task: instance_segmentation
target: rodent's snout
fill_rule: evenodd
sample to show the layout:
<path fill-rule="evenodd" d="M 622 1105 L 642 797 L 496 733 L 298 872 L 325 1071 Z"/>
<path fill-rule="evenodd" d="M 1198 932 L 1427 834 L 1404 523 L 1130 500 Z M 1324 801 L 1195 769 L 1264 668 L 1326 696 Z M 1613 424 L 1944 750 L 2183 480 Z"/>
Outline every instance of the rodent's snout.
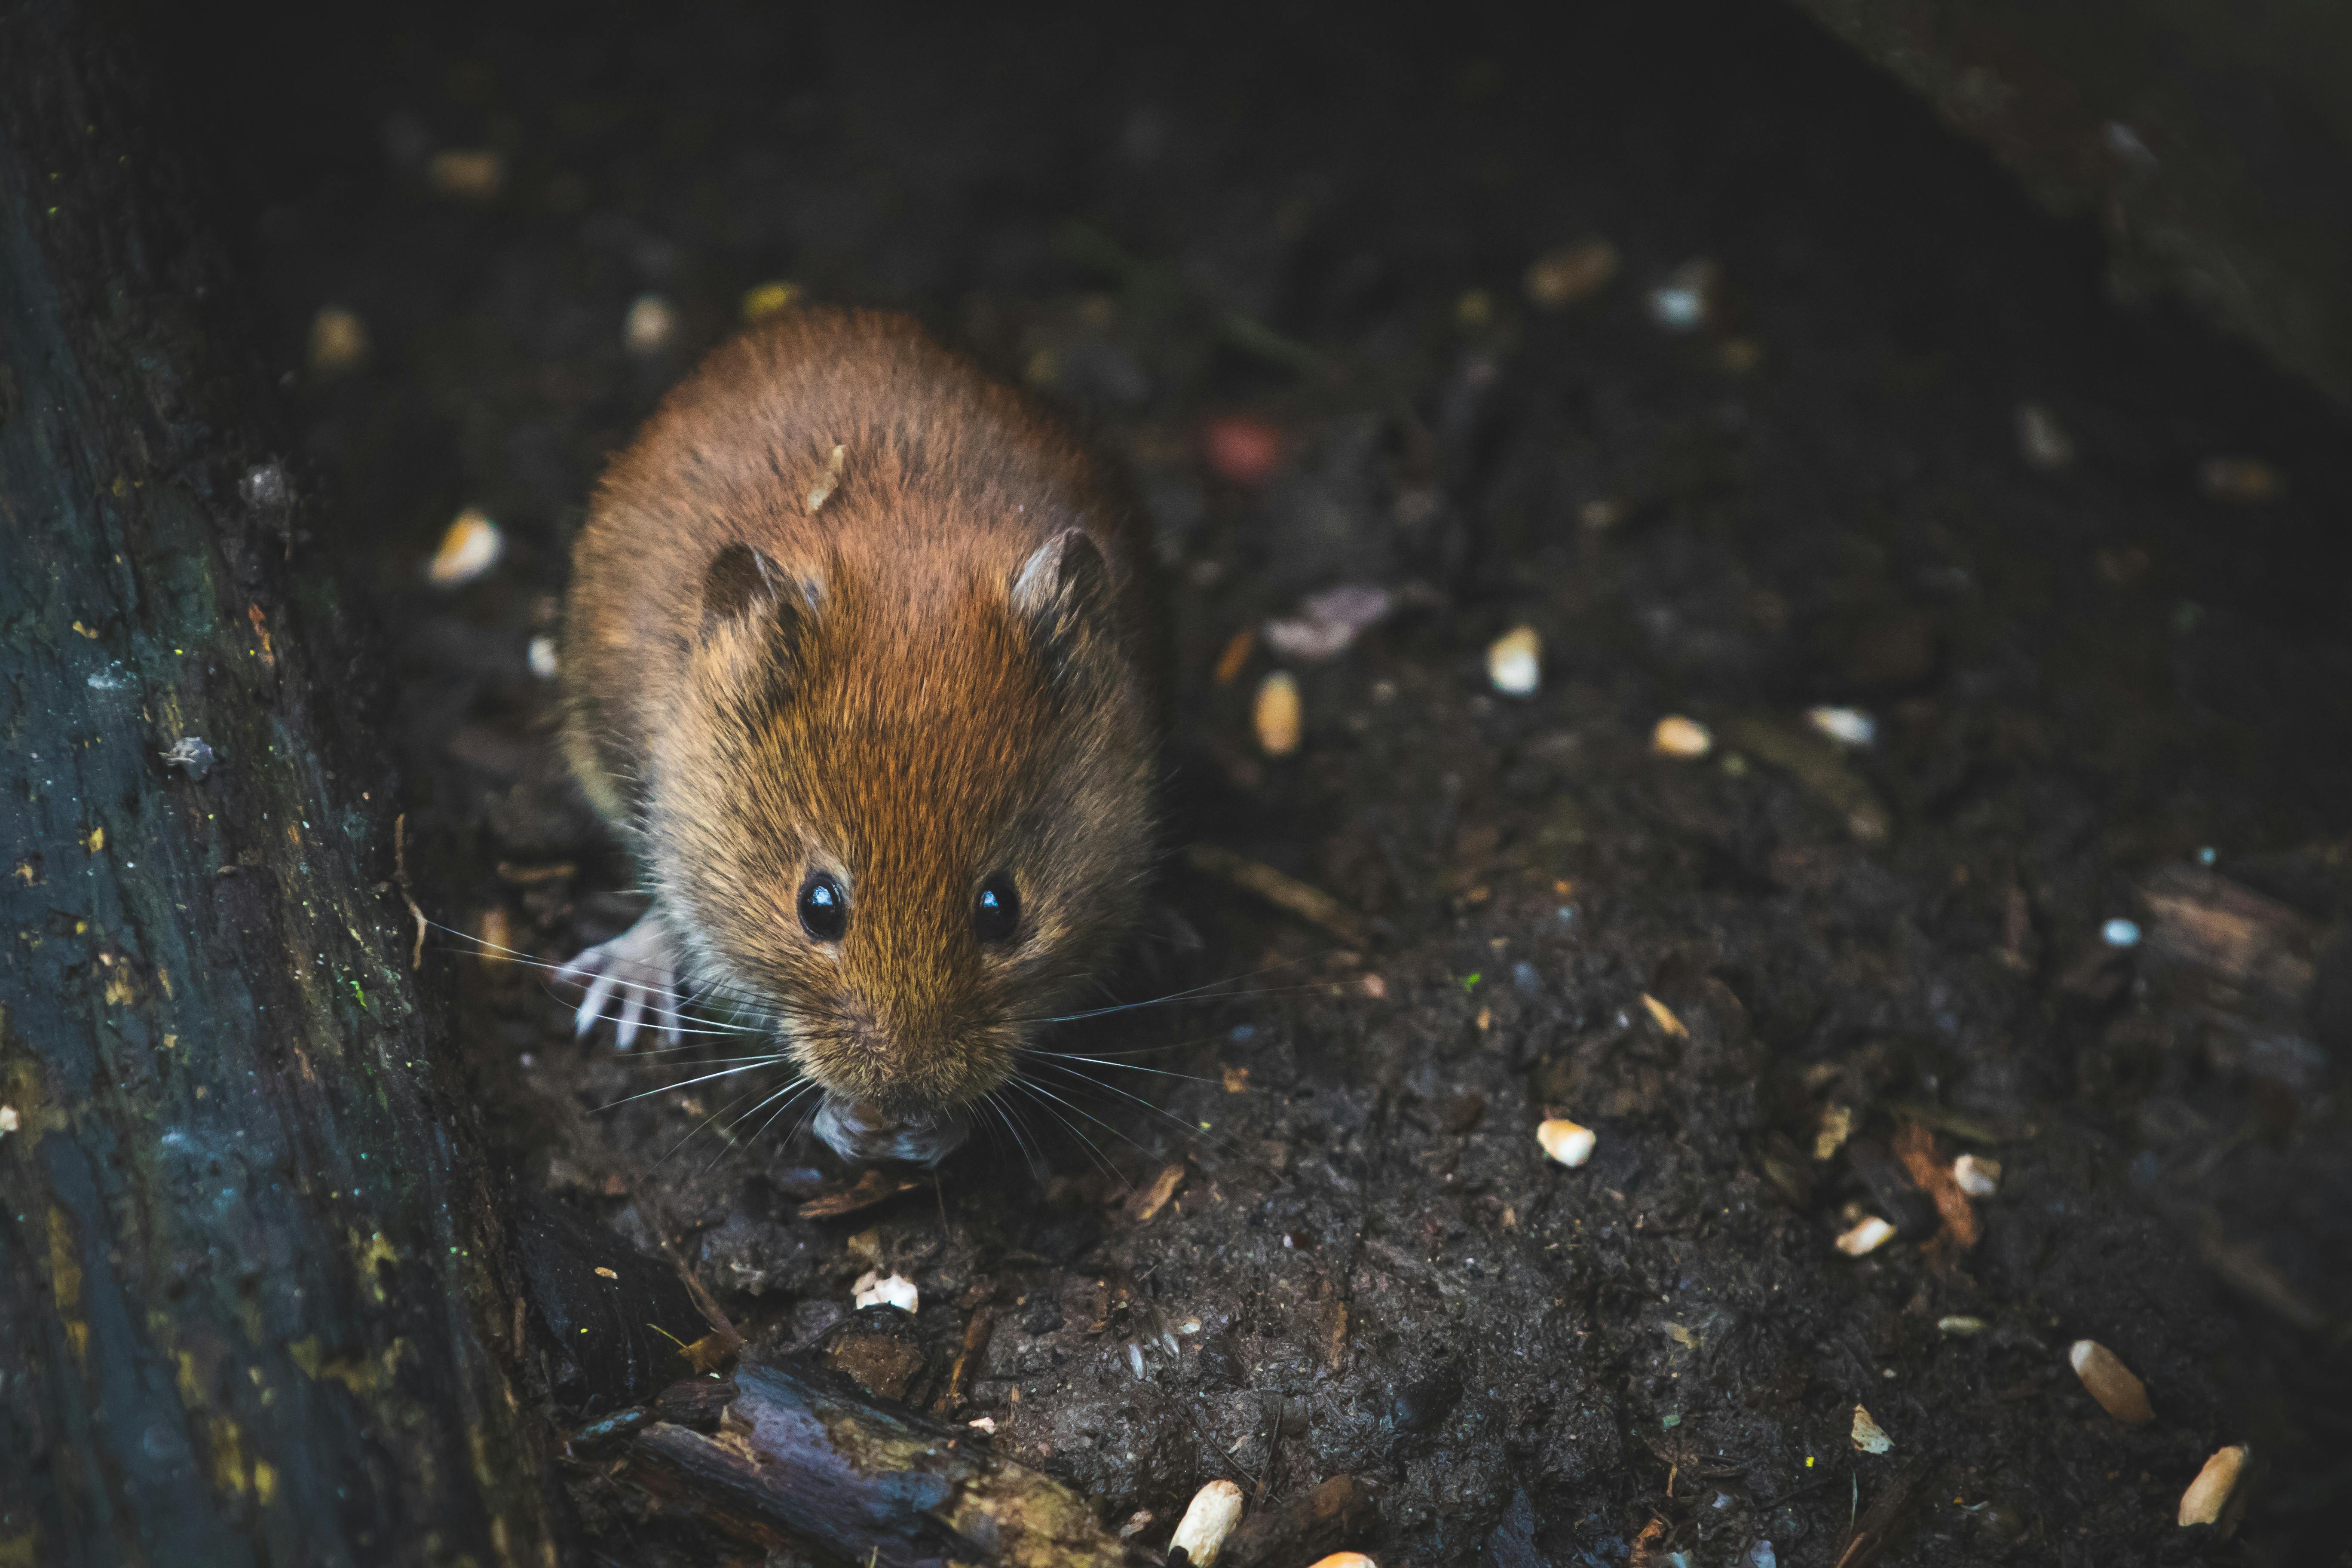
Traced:
<path fill-rule="evenodd" d="M 971 1129 L 969 1117 L 948 1110 L 923 1110 L 902 1113 L 826 1091 L 813 1124 L 817 1134 L 843 1158 L 853 1162 L 895 1161 L 929 1165 L 938 1163 L 962 1144 Z"/>

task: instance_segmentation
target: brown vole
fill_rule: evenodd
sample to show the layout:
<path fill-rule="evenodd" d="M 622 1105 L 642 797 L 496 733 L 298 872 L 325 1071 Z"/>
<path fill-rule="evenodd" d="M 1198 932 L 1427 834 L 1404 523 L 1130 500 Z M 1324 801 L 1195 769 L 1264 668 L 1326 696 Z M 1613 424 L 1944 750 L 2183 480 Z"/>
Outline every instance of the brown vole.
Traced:
<path fill-rule="evenodd" d="M 577 1015 L 583 1032 L 614 1005 L 624 1046 L 649 1010 L 676 1034 L 679 982 L 757 1022 L 824 1095 L 817 1130 L 845 1156 L 937 1160 L 962 1139 L 966 1107 L 1007 1079 L 1028 1037 L 1105 963 L 1138 913 L 1149 858 L 1157 742 L 1139 524 L 1093 458 L 1033 405 L 897 316 L 805 309 L 753 329 L 719 349 L 669 396 L 602 480 L 575 550 L 562 658 L 567 757 L 589 797 L 636 852 L 655 903 L 631 931 L 577 957 L 567 973 L 592 981 Z"/>

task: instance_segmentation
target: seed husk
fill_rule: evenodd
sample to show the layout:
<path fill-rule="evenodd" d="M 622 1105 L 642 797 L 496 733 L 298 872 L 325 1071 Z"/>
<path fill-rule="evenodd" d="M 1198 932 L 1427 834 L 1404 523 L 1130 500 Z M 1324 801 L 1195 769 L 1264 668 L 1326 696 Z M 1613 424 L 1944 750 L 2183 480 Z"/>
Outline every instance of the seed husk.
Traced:
<path fill-rule="evenodd" d="M 1297 750 L 1302 731 L 1302 703 L 1297 680 L 1286 671 L 1276 670 L 1267 675 L 1259 686 L 1254 708 L 1254 724 L 1261 750 L 1269 756 L 1286 756 Z"/>
<path fill-rule="evenodd" d="M 1857 1404 L 1853 1410 L 1850 1436 L 1853 1446 L 1857 1451 L 1875 1455 L 1887 1453 L 1894 1447 L 1891 1439 L 1863 1405 Z"/>
<path fill-rule="evenodd" d="M 1509 696 L 1529 696 L 1539 689 L 1541 674 L 1541 641 L 1539 634 L 1532 627 L 1522 625 L 1512 629 L 1491 644 L 1486 658 L 1490 682 L 1497 691 Z"/>
<path fill-rule="evenodd" d="M 2251 1448 L 2244 1445 L 2233 1445 L 2221 1448 L 2211 1455 L 2181 1496 L 2177 1517 L 2180 1527 L 2203 1524 L 2222 1526 L 2239 1490 L 2251 1458 Z"/>
<path fill-rule="evenodd" d="M 1713 736 L 1706 727 L 1685 716 L 1672 715 L 1659 721 L 1653 732 L 1651 748 L 1659 754 L 1686 760 L 1703 758 L 1713 747 Z"/>
<path fill-rule="evenodd" d="M 1241 1518 L 1244 1500 L 1240 1487 L 1231 1480 L 1217 1479 L 1202 1488 L 1190 1503 L 1170 1542 L 1170 1555 L 1182 1548 L 1194 1568 L 1210 1568 Z"/>
<path fill-rule="evenodd" d="M 1876 1249 L 1897 1235 L 1896 1227 L 1886 1220 L 1874 1215 L 1864 1218 L 1837 1237 L 1835 1244 L 1838 1249 L 1848 1257 L 1860 1258 Z"/>
<path fill-rule="evenodd" d="M 1546 1154 L 1560 1164 L 1573 1168 L 1587 1163 L 1597 1144 L 1597 1135 L 1590 1129 L 1565 1118 L 1555 1118 L 1542 1121 L 1538 1130 L 1538 1139 Z"/>
<path fill-rule="evenodd" d="M 2078 1340 L 2069 1349 L 2069 1362 L 2084 1387 L 2104 1409 L 2119 1420 L 2130 1425 L 2142 1425 L 2155 1418 L 2143 1383 L 2110 1351 L 2095 1341 Z"/>
<path fill-rule="evenodd" d="M 2001 1174 L 2001 1166 L 1999 1161 L 1965 1153 L 1957 1158 L 1952 1167 L 1953 1180 L 1961 1192 L 1971 1198 L 1990 1198 L 1997 1194 Z"/>

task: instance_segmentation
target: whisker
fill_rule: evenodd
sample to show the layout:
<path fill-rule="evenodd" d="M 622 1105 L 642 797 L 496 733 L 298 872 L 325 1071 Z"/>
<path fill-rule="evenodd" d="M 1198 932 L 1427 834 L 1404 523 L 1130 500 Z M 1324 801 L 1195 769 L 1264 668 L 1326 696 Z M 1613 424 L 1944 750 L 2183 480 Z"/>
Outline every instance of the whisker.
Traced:
<path fill-rule="evenodd" d="M 1115 1085 L 1097 1081 L 1073 1068 L 1047 1063 L 1042 1065 L 1055 1067 L 1077 1081 L 1096 1089 L 1119 1096 L 1166 1120 L 1185 1132 L 1188 1137 L 1207 1143 L 1238 1161 L 1254 1165 L 1260 1164 L 1229 1140 L 1217 1137 L 1156 1104 Z"/>
<path fill-rule="evenodd" d="M 1093 1140 L 1066 1116 L 1039 1098 L 1040 1106 L 1057 1120 L 1085 1145 L 1093 1163 L 1106 1174 L 1119 1182 L 1128 1190 L 1132 1191 L 1134 1185 L 1106 1157 Z M 1019 1088 L 1037 1098 L 1040 1093 L 1038 1087 L 1016 1077 L 1007 1080 L 1007 1087 Z M 1089 1116 L 1102 1125 L 1109 1125 Z"/>
<path fill-rule="evenodd" d="M 608 1110 L 631 1101 L 754 1070 L 782 1058 L 754 1058 L 750 1065 L 732 1067 L 718 1071 L 660 1086 L 624 1097 L 597 1108 L 599 1111 Z"/>
<path fill-rule="evenodd" d="M 1258 969 L 1215 980 L 1154 998 L 1053 1016 L 1011 1020 L 1015 1023 L 1034 1025 L 1071 1022 L 1184 1000 L 1287 967 L 1295 967 L 1305 960 L 1282 960 Z M 1318 989 L 1313 984 L 1286 987 L 1275 987 L 1230 994 L 1234 997 L 1276 994 Z"/>

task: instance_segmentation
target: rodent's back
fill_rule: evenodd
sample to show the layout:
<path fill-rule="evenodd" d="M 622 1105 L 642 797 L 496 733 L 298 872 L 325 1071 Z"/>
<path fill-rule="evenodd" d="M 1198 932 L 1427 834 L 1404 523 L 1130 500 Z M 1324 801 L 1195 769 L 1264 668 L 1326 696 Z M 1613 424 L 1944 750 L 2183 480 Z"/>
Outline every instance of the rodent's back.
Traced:
<path fill-rule="evenodd" d="M 575 550 L 563 647 L 567 751 L 589 795 L 607 819 L 628 826 L 648 748 L 682 700 L 690 631 L 699 622 L 708 563 L 730 543 L 748 543 L 783 568 L 813 572 L 830 561 L 845 577 L 896 583 L 915 606 L 946 609 L 972 573 L 1011 570 L 1059 528 L 1076 521 L 1101 545 L 1111 571 L 1119 626 L 1139 679 L 1149 679 L 1151 652 L 1139 523 L 1092 457 L 1030 401 L 936 342 L 906 316 L 814 308 L 789 312 L 722 345 L 671 393 L 601 481 Z"/>

